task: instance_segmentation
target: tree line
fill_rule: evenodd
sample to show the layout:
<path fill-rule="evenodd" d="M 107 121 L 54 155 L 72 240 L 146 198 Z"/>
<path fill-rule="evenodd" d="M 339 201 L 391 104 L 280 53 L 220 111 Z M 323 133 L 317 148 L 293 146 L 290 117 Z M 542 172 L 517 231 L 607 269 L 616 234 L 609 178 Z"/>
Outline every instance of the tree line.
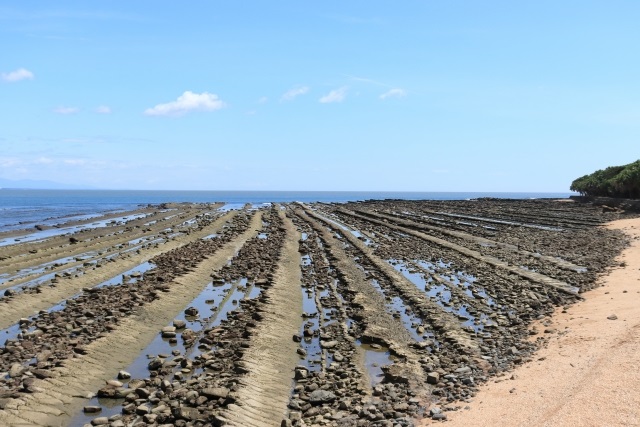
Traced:
<path fill-rule="evenodd" d="M 640 159 L 635 162 L 621 166 L 612 166 L 602 170 L 598 170 L 590 174 L 578 178 L 572 182 L 570 189 L 583 195 L 590 196 L 599 196 L 625 198 L 640 198 Z"/>

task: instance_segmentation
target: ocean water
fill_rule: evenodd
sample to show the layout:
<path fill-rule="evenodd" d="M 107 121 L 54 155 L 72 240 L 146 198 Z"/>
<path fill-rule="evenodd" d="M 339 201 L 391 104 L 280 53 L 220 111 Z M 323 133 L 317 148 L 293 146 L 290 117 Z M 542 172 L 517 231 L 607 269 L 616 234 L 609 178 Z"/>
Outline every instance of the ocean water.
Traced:
<path fill-rule="evenodd" d="M 223 202 L 233 204 L 259 204 L 271 202 L 343 202 L 374 199 L 437 200 L 461 200 L 482 197 L 515 198 L 567 198 L 571 193 L 481 192 L 393 192 L 323 191 L 167 191 L 73 190 L 38 190 L 0 189 L 0 231 L 29 227 L 36 223 L 52 225 L 64 220 L 93 217 L 105 212 L 131 209 L 139 205 L 156 204 L 167 202 Z"/>

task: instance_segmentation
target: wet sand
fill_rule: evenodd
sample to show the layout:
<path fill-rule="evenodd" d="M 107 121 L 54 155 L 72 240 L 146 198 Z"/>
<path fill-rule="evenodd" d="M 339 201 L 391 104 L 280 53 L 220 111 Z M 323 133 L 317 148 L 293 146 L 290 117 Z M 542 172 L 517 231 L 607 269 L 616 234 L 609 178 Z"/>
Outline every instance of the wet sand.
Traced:
<path fill-rule="evenodd" d="M 625 231 L 632 238 L 631 245 L 616 259 L 618 266 L 599 279 L 601 286 L 585 294 L 585 301 L 579 302 L 565 310 L 559 308 L 546 325 L 540 324 L 536 326 L 542 335 L 550 335 L 548 345 L 535 354 L 533 362 L 526 364 L 483 386 L 474 401 L 469 404 L 470 409 L 450 413 L 448 426 L 631 426 L 640 424 L 640 218 L 618 220 L 608 224 L 607 228 Z M 545 334 L 544 329 L 556 329 L 555 333 Z M 617 316 L 615 320 L 608 319 L 613 315 Z"/>

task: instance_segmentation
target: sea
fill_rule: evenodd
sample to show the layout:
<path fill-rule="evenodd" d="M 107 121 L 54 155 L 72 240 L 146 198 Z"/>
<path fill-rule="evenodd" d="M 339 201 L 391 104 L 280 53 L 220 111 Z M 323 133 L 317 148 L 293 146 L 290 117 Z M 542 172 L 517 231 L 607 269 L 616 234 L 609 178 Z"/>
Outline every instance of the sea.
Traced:
<path fill-rule="evenodd" d="M 46 190 L 24 189 L 0 189 L 0 231 L 25 228 L 35 224 L 51 225 L 65 221 L 95 217 L 108 212 L 128 210 L 143 205 L 171 202 L 223 202 L 236 205 L 252 204 L 257 205 L 274 202 L 332 202 L 339 203 L 377 199 L 432 200 L 461 200 L 485 197 L 524 199 L 541 198 L 567 198 L 572 193 L 518 192 L 403 192 L 327 191 L 157 191 L 135 190 Z"/>

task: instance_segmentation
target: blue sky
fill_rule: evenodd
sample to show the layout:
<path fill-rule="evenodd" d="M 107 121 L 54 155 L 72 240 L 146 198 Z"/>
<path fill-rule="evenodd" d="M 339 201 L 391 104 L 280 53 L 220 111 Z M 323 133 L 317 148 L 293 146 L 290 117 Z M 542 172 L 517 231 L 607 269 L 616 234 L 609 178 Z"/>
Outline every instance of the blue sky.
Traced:
<path fill-rule="evenodd" d="M 47 180 L 84 187 L 123 189 L 271 190 L 505 191 L 567 191 L 572 179 L 610 165 L 628 163 L 640 158 L 640 55 L 640 1 L 433 1 L 265 2 L 198 1 L 190 2 L 138 1 L 25 1 L 2 1 L 0 17 L 0 178 Z"/>

